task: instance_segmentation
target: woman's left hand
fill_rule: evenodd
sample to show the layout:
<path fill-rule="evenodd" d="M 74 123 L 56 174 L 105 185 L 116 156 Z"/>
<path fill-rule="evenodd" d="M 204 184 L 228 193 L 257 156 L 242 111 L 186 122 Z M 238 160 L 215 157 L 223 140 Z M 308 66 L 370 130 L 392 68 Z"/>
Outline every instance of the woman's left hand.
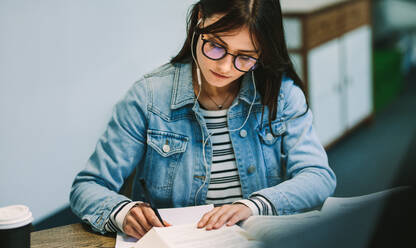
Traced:
<path fill-rule="evenodd" d="M 253 214 L 250 208 L 243 204 L 228 204 L 220 207 L 216 207 L 212 210 L 204 214 L 200 221 L 198 223 L 197 227 L 200 228 L 206 227 L 206 230 L 218 229 L 224 225 L 231 226 L 238 222 L 238 221 L 246 219 Z"/>

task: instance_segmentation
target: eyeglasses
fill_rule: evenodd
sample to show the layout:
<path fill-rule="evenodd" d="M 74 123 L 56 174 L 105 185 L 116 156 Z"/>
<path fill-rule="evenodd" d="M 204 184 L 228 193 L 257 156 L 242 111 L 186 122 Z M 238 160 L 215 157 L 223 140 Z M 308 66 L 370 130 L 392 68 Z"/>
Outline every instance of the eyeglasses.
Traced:
<path fill-rule="evenodd" d="M 253 57 L 246 55 L 241 55 L 243 54 L 236 55 L 229 53 L 225 47 L 217 43 L 203 38 L 201 34 L 201 38 L 203 42 L 202 47 L 202 53 L 208 58 L 214 60 L 219 60 L 223 58 L 228 54 L 229 54 L 233 57 L 233 61 L 234 67 L 238 70 L 242 72 L 247 72 L 251 71 L 255 69 L 257 65 L 257 59 Z"/>

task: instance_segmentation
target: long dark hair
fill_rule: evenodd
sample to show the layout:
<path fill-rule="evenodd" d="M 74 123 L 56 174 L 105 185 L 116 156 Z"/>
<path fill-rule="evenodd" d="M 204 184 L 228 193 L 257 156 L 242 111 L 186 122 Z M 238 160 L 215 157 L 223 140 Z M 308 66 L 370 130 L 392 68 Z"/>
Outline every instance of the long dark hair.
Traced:
<path fill-rule="evenodd" d="M 170 60 L 171 63 L 182 63 L 192 61 L 191 48 L 192 46 L 195 50 L 196 38 L 191 47 L 191 42 L 194 31 L 198 34 L 215 33 L 221 33 L 235 30 L 243 26 L 247 26 L 250 32 L 253 41 L 256 40 L 258 45 L 256 49 L 260 51 L 259 64 L 254 72 L 256 80 L 256 86 L 261 96 L 261 100 L 263 107 L 263 114 L 265 105 L 269 111 L 268 117 L 270 130 L 272 131 L 271 122 L 276 119 L 277 111 L 278 98 L 281 86 L 283 74 L 290 78 L 305 92 L 303 84 L 300 78 L 295 71 L 289 56 L 285 40 L 281 9 L 279 0 L 201 0 L 193 5 L 188 15 L 187 30 L 187 37 L 182 48 L 178 54 Z M 197 27 L 198 17 L 200 11 L 204 19 L 217 14 L 224 16 L 212 24 L 204 28 Z"/>

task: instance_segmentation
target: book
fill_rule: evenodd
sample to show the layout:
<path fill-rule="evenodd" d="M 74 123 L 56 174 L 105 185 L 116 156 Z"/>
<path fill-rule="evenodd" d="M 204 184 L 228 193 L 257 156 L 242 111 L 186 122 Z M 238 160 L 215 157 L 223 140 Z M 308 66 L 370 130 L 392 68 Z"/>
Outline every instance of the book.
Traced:
<path fill-rule="evenodd" d="M 291 215 L 273 216 L 252 216 L 240 224 L 228 227 L 224 225 L 221 229 L 207 231 L 203 228 L 199 230 L 196 226 L 203 214 L 213 209 L 213 205 L 165 209 L 159 209 L 161 217 L 173 225 L 169 227 L 154 227 L 139 240 L 134 239 L 118 234 L 115 248 L 146 248 L 150 247 L 173 248 L 184 248 L 241 247 L 245 248 L 274 247 L 280 243 L 279 247 L 365 247 L 376 224 L 380 208 L 389 196 L 405 188 L 396 188 L 362 196 L 350 197 L 331 197 L 327 198 L 321 209 Z"/>

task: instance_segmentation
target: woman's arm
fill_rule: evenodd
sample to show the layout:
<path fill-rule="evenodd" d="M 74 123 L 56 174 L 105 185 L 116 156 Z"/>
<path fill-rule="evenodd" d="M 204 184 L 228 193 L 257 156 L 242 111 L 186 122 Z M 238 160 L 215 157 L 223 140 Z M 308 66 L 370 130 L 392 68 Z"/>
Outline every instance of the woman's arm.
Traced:
<path fill-rule="evenodd" d="M 334 192 L 336 184 L 336 178 L 334 173 L 329 166 L 326 153 L 315 133 L 313 126 L 313 118 L 311 110 L 302 115 L 307 108 L 305 97 L 301 89 L 290 81 L 287 80 L 283 82 L 282 87 L 284 94 L 284 104 L 283 117 L 285 121 L 286 131 L 284 135 L 283 150 L 286 155 L 286 170 L 287 180 L 275 186 L 258 191 L 253 193 L 253 195 L 259 194 L 268 199 L 274 206 L 278 215 L 292 214 L 304 211 L 322 204 L 326 198 Z"/>
<path fill-rule="evenodd" d="M 308 210 L 321 204 L 329 196 L 333 193 L 336 185 L 336 179 L 335 175 L 329 166 L 326 153 L 319 141 L 313 129 L 311 111 L 305 112 L 307 108 L 305 97 L 301 89 L 290 81 L 286 81 L 282 84 L 285 100 L 283 110 L 283 116 L 287 131 L 283 140 L 283 151 L 286 158 L 287 180 L 275 186 L 263 189 L 252 193 L 248 199 L 238 201 L 234 204 L 221 206 L 205 214 L 198 223 L 199 228 L 205 227 L 209 230 L 219 228 L 225 224 L 232 225 L 253 215 L 279 215 L 292 214 Z"/>
<path fill-rule="evenodd" d="M 89 223 L 95 231 L 105 233 L 105 225 L 113 209 L 117 207 L 122 201 L 131 201 L 130 199 L 118 193 L 125 180 L 132 172 L 144 155 L 146 140 L 147 117 L 146 98 L 146 86 L 143 79 L 135 83 L 129 90 L 124 98 L 116 104 L 112 116 L 104 133 L 100 138 L 93 153 L 89 159 L 85 167 L 76 177 L 73 183 L 70 195 L 70 204 L 73 212 L 81 218 L 85 222 Z"/>

